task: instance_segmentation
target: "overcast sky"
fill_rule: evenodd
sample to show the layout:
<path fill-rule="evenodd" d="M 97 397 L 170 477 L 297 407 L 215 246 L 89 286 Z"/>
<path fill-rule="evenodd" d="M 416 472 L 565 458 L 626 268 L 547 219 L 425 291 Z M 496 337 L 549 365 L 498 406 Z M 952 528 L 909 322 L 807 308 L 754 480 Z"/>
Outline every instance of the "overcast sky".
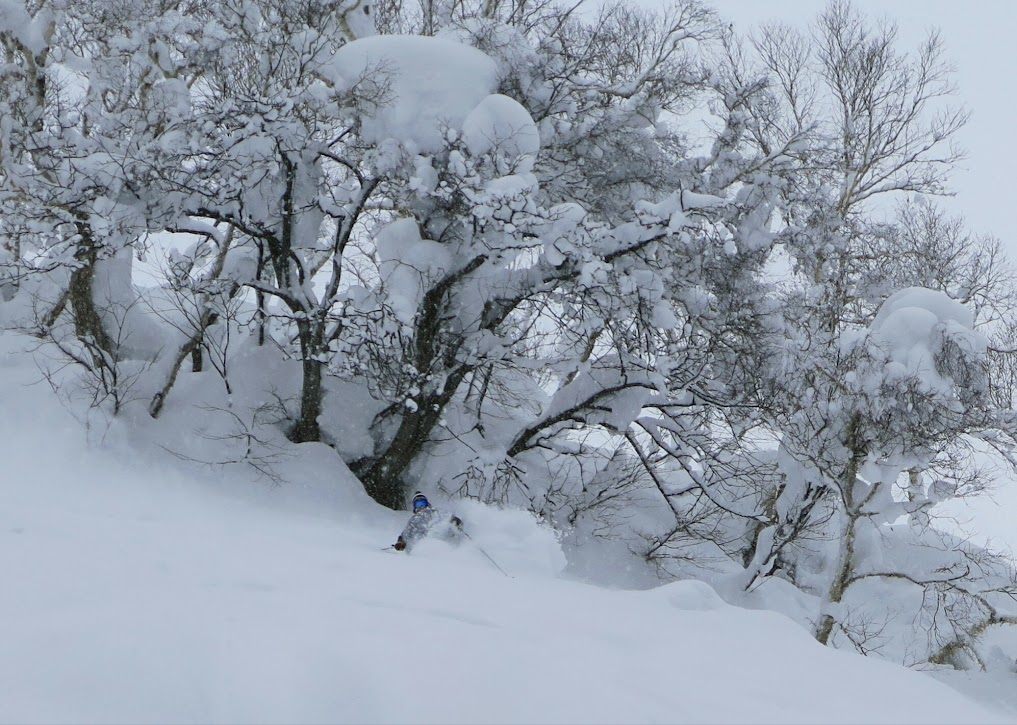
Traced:
<path fill-rule="evenodd" d="M 894 20 L 899 27 L 902 48 L 914 49 L 932 26 L 941 29 L 949 57 L 957 68 L 958 100 L 972 111 L 971 121 L 957 138 L 969 156 L 953 177 L 956 196 L 947 206 L 965 216 L 972 231 L 996 235 L 1006 244 L 1013 259 L 1017 260 L 1017 234 L 1012 229 L 1015 203 L 1011 198 L 1010 172 L 1017 158 L 1012 128 L 1017 102 L 1017 1 L 1005 0 L 854 0 L 854 5 L 870 17 Z M 759 23 L 777 19 L 790 23 L 806 25 L 826 6 L 826 2 L 817 0 L 706 0 L 742 32 Z M 641 5 L 661 7 L 666 0 L 637 0 Z"/>

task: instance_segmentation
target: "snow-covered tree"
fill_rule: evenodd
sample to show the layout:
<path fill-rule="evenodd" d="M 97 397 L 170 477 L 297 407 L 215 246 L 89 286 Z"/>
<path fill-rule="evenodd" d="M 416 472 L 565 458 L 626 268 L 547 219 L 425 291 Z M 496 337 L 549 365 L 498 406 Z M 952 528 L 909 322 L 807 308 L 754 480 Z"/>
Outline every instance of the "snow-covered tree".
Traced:
<path fill-rule="evenodd" d="M 271 313 L 284 340 L 293 340 L 301 367 L 299 405 L 288 434 L 296 442 L 320 440 L 318 419 L 322 409 L 322 371 L 335 330 L 342 325 L 335 314 L 342 285 L 342 253 L 358 225 L 369 198 L 378 185 L 360 157 L 346 158 L 341 142 L 350 129 L 356 106 L 372 102 L 383 84 L 358 77 L 347 85 L 334 60 L 337 50 L 357 32 L 367 33 L 359 1 L 280 2 L 208 4 L 194 20 L 203 24 L 201 36 L 178 52 L 201 70 L 189 91 L 190 114 L 176 126 L 165 153 L 173 159 L 160 183 L 179 203 L 179 218 L 173 230 L 205 235 L 221 253 L 232 238 L 233 242 L 221 275 L 256 292 L 261 325 Z M 318 287 L 315 275 L 324 268 L 330 276 Z"/>
<path fill-rule="evenodd" d="M 913 549 L 933 534 L 910 534 L 893 523 L 906 514 L 916 526 L 943 499 L 980 492 L 987 482 L 976 473 L 975 452 L 987 445 L 1008 457 L 1015 430 L 1011 410 L 997 405 L 987 360 L 988 339 L 977 330 L 1011 307 L 1012 291 L 1001 267 L 985 264 L 994 254 L 991 244 L 964 244 L 961 231 L 930 205 L 903 204 L 892 223 L 876 221 L 875 210 L 895 193 L 944 194 L 949 168 L 960 156 L 951 139 L 968 117 L 943 103 L 953 88 L 940 39 L 933 33 L 912 57 L 898 52 L 894 26 L 873 27 L 848 3 L 834 3 L 821 15 L 810 37 L 784 27 L 765 27 L 755 39 L 756 57 L 771 77 L 773 122 L 760 127 L 760 138 L 782 138 L 809 128 L 808 141 L 797 148 L 804 162 L 785 188 L 778 244 L 791 266 L 785 286 L 781 327 L 762 348 L 770 381 L 759 388 L 766 426 L 779 440 L 776 487 L 761 497 L 769 523 L 753 526 L 746 589 L 776 573 L 821 598 L 815 623 L 817 639 L 826 644 L 842 637 L 860 649 L 873 649 L 872 619 L 878 598 L 847 603 L 850 588 L 881 578 L 910 583 L 927 595 L 915 611 L 933 611 L 940 603 L 930 593 L 949 586 L 966 604 L 943 610 L 956 628 L 970 627 L 950 613 L 981 611 L 979 587 L 1006 574 L 1004 561 L 952 537 L 942 537 L 916 557 Z M 972 559 L 995 564 L 972 567 Z"/>
<path fill-rule="evenodd" d="M 0 153 L 0 200 L 8 277 L 5 296 L 32 313 L 13 315 L 17 321 L 52 339 L 69 360 L 80 365 L 102 394 L 92 401 L 111 399 L 117 413 L 125 399 L 124 380 L 136 380 L 136 374 L 119 368 L 128 359 L 151 361 L 162 342 L 148 334 L 131 281 L 132 255 L 143 249 L 149 232 L 160 230 L 175 213 L 154 182 L 162 158 L 158 150 L 169 129 L 186 110 L 186 86 L 194 72 L 168 49 L 197 28 L 187 17 L 192 3 L 139 1 L 126 3 L 84 2 L 72 4 L 50 2 L 6 3 L 0 34 L 4 59 L 1 84 L 6 108 Z"/>
<path fill-rule="evenodd" d="M 666 577 L 722 570 L 748 593 L 779 577 L 799 589 L 819 641 L 871 651 L 882 643 L 880 593 L 892 588 L 928 633 L 914 661 L 977 662 L 980 633 L 1013 617 L 1007 599 L 1017 592 L 1008 560 L 934 526 L 940 503 L 984 490 L 991 476 L 976 464 L 987 451 L 1007 459 L 1014 434 L 1013 274 L 997 241 L 977 237 L 927 199 L 946 192 L 966 111 L 949 105 L 953 77 L 935 32 L 912 54 L 901 52 L 892 24 L 874 27 L 848 3 L 833 2 L 808 33 L 771 25 L 742 40 L 702 2 L 683 0 L 651 13 L 622 2 L 587 12 L 556 1 L 466 0 L 381 4 L 360 0 L 126 0 L 116 3 L 7 0 L 0 24 L 0 295 L 5 320 L 25 320 L 84 370 L 117 414 L 143 392 L 151 419 L 172 418 L 177 392 L 211 367 L 227 416 L 243 429 L 246 457 L 272 438 L 332 445 L 376 502 L 398 510 L 415 487 L 525 506 L 556 526 L 617 535 Z M 163 260 L 157 286 L 141 292 L 131 284 L 132 264 L 140 258 Z"/>
<path fill-rule="evenodd" d="M 563 14 L 528 26 L 478 12 L 439 30 L 437 42 L 463 41 L 491 56 L 498 87 L 436 146 L 415 137 L 434 113 L 418 106 L 415 129 L 386 140 L 395 123 L 384 106 L 365 128 L 404 165 L 402 190 L 390 179 L 383 192 L 399 215 L 411 214 L 415 224 L 398 220 L 378 233 L 379 276 L 400 291 L 380 305 L 411 330 L 374 331 L 359 363 L 371 378 L 389 381 L 381 396 L 386 404 L 372 421 L 370 451 L 352 464 L 370 490 L 390 489 L 384 500 L 398 504 L 408 482 L 438 478 L 451 490 L 463 470 L 487 472 L 470 478 L 469 494 L 513 499 L 547 513 L 547 491 L 565 491 L 555 478 L 567 470 L 593 473 L 612 458 L 611 437 L 688 463 L 712 447 L 707 430 L 713 414 L 739 394 L 722 379 L 722 369 L 735 370 L 763 292 L 753 277 L 766 257 L 766 225 L 777 191 L 766 171 L 776 172 L 786 161 L 781 145 L 764 154 L 745 142 L 744 109 L 759 88 L 710 83 L 697 64 L 696 47 L 717 32 L 711 15 L 697 3 L 682 3 L 656 20 L 618 5 L 591 22 Z M 725 125 L 706 156 L 696 156 L 663 121 L 662 113 L 683 113 L 694 98 L 715 97 Z M 394 37 L 372 46 L 376 59 L 397 51 L 408 40 Z M 447 99 L 445 121 L 453 120 L 457 103 Z M 409 76 L 398 56 L 386 63 Z M 398 250 L 402 264 L 395 265 L 387 249 Z"/>

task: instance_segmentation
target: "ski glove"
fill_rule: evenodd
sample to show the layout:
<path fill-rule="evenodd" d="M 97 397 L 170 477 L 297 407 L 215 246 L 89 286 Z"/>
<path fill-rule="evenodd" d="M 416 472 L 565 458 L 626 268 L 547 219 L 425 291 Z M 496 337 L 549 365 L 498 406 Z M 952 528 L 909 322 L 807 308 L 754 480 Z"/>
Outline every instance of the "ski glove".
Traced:
<path fill-rule="evenodd" d="M 463 523 L 461 519 L 455 516 L 451 517 L 451 522 L 457 529 L 462 529 Z"/>

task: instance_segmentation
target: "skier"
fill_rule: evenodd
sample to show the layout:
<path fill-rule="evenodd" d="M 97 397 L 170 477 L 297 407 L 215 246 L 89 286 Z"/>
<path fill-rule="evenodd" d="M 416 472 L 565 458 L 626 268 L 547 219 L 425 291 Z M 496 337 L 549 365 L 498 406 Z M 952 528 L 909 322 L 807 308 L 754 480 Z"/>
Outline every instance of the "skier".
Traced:
<path fill-rule="evenodd" d="M 428 500 L 419 490 L 414 496 L 412 500 L 413 513 L 409 521 L 393 546 L 396 551 L 408 551 L 420 540 L 428 536 L 436 536 L 445 540 L 453 541 L 457 539 L 462 530 L 463 521 L 454 515 L 447 518 L 436 509 L 431 506 Z"/>

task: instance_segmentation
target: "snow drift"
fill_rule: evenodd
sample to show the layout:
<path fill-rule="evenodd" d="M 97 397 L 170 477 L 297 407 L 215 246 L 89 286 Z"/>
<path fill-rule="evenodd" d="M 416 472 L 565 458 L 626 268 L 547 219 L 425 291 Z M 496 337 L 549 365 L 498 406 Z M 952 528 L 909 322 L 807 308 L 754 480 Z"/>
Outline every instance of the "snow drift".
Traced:
<path fill-rule="evenodd" d="M 255 484 L 241 470 L 209 473 L 162 454 L 136 452 L 145 426 L 114 422 L 101 445 L 87 445 L 81 428 L 44 387 L 28 385 L 40 377 L 27 355 L 11 353 L 24 342 L 4 335 L 0 447 L 6 466 L 0 492 L 0 620 L 6 624 L 0 656 L 0 721 L 5 722 L 640 722 L 953 722 L 1002 722 L 1008 720 L 920 673 L 820 646 L 784 616 L 729 607 L 705 584 L 685 581 L 643 592 L 608 590 L 555 577 L 564 561 L 554 539 L 526 513 L 465 504 L 458 507 L 475 539 L 514 576 L 502 576 L 469 542 L 458 549 L 432 541 L 409 557 L 380 550 L 398 533 L 404 517 L 371 504 L 329 450 L 315 445 L 298 448 L 287 473 L 300 485 Z"/>

